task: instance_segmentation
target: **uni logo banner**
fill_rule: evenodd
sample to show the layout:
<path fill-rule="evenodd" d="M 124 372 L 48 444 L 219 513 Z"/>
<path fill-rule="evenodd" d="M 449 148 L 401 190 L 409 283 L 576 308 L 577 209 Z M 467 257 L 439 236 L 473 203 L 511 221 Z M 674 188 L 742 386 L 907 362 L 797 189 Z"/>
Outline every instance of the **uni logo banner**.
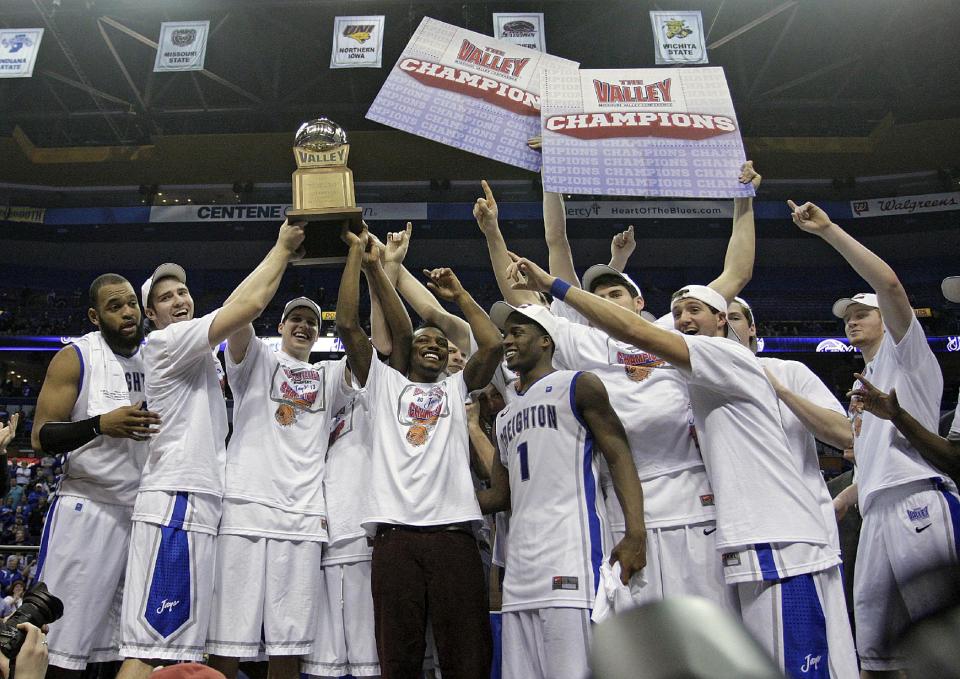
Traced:
<path fill-rule="evenodd" d="M 382 67 L 382 46 L 385 16 L 339 16 L 335 18 L 330 68 L 355 68 L 359 67 L 378 68 Z"/>

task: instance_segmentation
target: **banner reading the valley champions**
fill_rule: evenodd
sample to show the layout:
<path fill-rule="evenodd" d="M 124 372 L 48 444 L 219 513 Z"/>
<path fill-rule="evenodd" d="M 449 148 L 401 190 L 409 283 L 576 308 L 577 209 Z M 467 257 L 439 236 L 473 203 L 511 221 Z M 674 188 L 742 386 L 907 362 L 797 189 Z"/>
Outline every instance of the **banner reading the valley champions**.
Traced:
<path fill-rule="evenodd" d="M 371 120 L 486 157 L 535 171 L 540 169 L 541 155 L 527 148 L 526 141 L 540 133 L 540 74 L 545 68 L 576 73 L 577 63 L 453 26 L 427 17 L 421 23 L 395 65 L 366 115 Z"/>
<path fill-rule="evenodd" d="M 544 188 L 549 191 L 569 193 L 638 196 L 662 196 L 718 198 L 755 195 L 751 185 L 741 185 L 737 180 L 745 154 L 731 98 L 721 67 L 694 68 L 620 69 L 613 70 L 545 71 L 541 79 Z"/>

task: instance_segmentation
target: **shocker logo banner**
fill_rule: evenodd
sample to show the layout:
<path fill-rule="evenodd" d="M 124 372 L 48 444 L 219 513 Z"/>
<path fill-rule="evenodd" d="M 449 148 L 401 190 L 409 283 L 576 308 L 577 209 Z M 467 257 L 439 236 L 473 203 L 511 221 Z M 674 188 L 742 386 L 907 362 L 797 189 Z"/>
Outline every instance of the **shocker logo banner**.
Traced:
<path fill-rule="evenodd" d="M 651 11 L 650 16 L 654 37 L 656 64 L 708 64 L 701 12 L 697 11 L 670 12 L 662 11 Z"/>

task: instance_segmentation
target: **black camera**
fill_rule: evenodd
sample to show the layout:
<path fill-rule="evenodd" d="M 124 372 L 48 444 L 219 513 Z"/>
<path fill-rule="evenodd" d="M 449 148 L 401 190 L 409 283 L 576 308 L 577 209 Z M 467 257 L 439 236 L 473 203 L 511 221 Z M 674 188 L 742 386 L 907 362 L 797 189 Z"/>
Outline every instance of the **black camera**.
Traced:
<path fill-rule="evenodd" d="M 18 624 L 28 622 L 40 628 L 61 618 L 63 614 L 63 604 L 61 600 L 50 593 L 44 583 L 39 583 L 24 595 L 21 605 L 6 621 L 0 622 L 0 651 L 6 658 L 13 660 L 19 652 L 26 636 L 24 631 L 17 629 Z"/>

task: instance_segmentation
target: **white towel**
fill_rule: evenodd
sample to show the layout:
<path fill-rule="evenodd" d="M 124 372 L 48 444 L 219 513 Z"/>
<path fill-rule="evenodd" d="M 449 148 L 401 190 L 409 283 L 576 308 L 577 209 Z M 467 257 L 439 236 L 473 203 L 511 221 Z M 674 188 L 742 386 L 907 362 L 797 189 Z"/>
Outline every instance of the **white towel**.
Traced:
<path fill-rule="evenodd" d="M 77 340 L 77 344 L 86 348 L 90 363 L 84 367 L 88 372 L 86 377 L 88 381 L 87 415 L 91 417 L 109 412 L 119 407 L 131 405 L 126 377 L 122 366 L 100 332 L 93 332 L 85 335 Z"/>
<path fill-rule="evenodd" d="M 647 584 L 642 571 L 634 574 L 631 578 L 628 585 L 624 585 L 621 580 L 621 566 L 619 562 L 615 562 L 613 566 L 609 566 L 609 559 L 605 558 L 600 566 L 600 584 L 598 588 L 591 617 L 593 622 L 599 623 L 611 616 L 638 606 L 641 602 L 639 590 Z"/>

